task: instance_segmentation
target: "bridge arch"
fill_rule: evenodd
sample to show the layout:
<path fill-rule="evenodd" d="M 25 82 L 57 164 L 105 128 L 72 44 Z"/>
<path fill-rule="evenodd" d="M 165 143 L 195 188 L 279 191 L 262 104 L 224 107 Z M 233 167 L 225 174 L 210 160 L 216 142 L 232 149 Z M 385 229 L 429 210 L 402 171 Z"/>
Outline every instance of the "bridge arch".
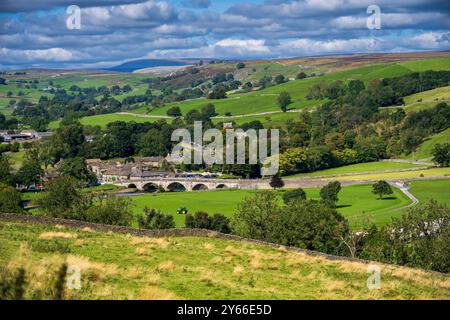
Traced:
<path fill-rule="evenodd" d="M 192 188 L 193 191 L 208 190 L 208 188 L 205 184 L 201 183 L 197 183 L 199 184 L 194 185 Z"/>
<path fill-rule="evenodd" d="M 182 192 L 187 190 L 187 189 L 182 183 L 178 182 L 173 182 L 168 185 L 167 186 L 167 190 L 171 192 Z"/>
<path fill-rule="evenodd" d="M 127 188 L 132 189 L 136 189 L 137 187 L 134 183 L 130 183 L 127 187 Z"/>
<path fill-rule="evenodd" d="M 154 192 L 158 191 L 159 187 L 157 184 L 150 182 L 145 184 L 144 184 L 142 189 L 146 192 L 154 193 Z"/>
<path fill-rule="evenodd" d="M 216 186 L 216 189 L 225 189 L 229 187 L 225 184 L 220 184 Z"/>

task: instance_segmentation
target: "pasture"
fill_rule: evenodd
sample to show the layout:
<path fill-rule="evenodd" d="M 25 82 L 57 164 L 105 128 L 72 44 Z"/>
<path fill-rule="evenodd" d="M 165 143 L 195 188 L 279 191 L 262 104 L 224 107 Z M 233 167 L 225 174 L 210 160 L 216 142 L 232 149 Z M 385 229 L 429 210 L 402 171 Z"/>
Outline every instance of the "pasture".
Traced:
<path fill-rule="evenodd" d="M 50 283 L 63 263 L 78 266 L 81 270 L 81 290 L 64 290 L 64 299 L 201 299 L 357 299 L 449 299 L 449 276 L 390 265 L 382 265 L 382 287 L 378 290 L 368 290 L 367 285 L 367 264 L 342 260 L 332 260 L 252 243 L 207 237 L 166 237 L 160 238 L 140 237 L 109 232 L 98 232 L 88 228 L 80 229 L 65 227 L 0 221 L 0 267 L 7 267 L 13 273 L 20 267 L 24 269 L 29 285 L 24 297 L 29 298 L 39 290 L 49 290 Z"/>
<path fill-rule="evenodd" d="M 299 173 L 288 177 L 314 177 L 330 175 L 335 175 L 355 173 L 359 173 L 376 171 L 395 170 L 406 169 L 421 168 L 425 168 L 427 166 L 408 163 L 397 162 L 380 161 L 372 162 L 354 164 L 340 167 L 322 170 L 317 171 L 309 173 Z"/>
<path fill-rule="evenodd" d="M 412 153 L 404 158 L 416 160 L 421 159 L 428 158 L 432 157 L 433 150 L 435 144 L 442 144 L 450 142 L 450 128 L 429 137 Z"/>
<path fill-rule="evenodd" d="M 409 171 L 399 172 L 388 172 L 361 174 L 352 175 L 339 177 L 339 180 L 391 180 L 400 179 L 423 178 L 432 178 L 437 177 L 446 176 L 450 175 L 450 168 L 437 168 L 433 167 L 428 169 L 421 169 Z M 331 180 L 334 178 L 330 177 L 331 178 L 325 178 Z"/>
<path fill-rule="evenodd" d="M 450 207 L 450 178 L 445 180 L 421 181 L 414 181 L 410 182 L 410 192 L 418 198 L 420 202 L 426 202 L 431 199 L 433 199 L 437 201 L 445 204 Z"/>
<path fill-rule="evenodd" d="M 184 226 L 185 216 L 177 214 L 176 210 L 181 207 L 186 207 L 191 214 L 197 211 L 205 211 L 211 215 L 215 213 L 221 213 L 229 217 L 233 216 L 237 208 L 237 205 L 247 197 L 254 195 L 262 191 L 254 190 L 224 190 L 222 191 L 178 192 L 139 195 L 131 197 L 134 207 L 134 211 L 136 215 L 142 214 L 144 207 L 155 208 L 165 213 L 174 215 L 175 221 L 178 227 Z M 372 187 L 369 185 L 358 185 L 354 186 L 343 187 L 339 195 L 339 201 L 337 210 L 348 219 L 350 224 L 354 229 L 360 226 L 364 216 L 371 216 L 377 225 L 381 225 L 390 222 L 390 217 L 402 214 L 391 210 L 400 208 L 409 204 L 409 199 L 401 193 L 398 189 L 394 189 L 394 196 L 379 200 L 372 192 Z M 320 199 L 319 193 L 320 189 L 315 188 L 305 189 L 308 199 Z M 282 190 L 278 192 L 280 204 L 282 203 Z"/>

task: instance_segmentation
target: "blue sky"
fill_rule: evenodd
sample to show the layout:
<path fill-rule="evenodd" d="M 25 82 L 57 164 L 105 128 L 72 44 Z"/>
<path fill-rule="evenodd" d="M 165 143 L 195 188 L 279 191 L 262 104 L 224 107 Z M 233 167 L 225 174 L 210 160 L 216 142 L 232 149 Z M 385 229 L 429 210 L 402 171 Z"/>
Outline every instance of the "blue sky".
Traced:
<path fill-rule="evenodd" d="M 271 58 L 350 53 L 449 50 L 450 4 L 448 0 L 281 0 L 254 0 L 250 1 L 224 0 L 44 0 L 37 1 L 20 0 L 1 0 L 0 5 L 0 69 L 37 67 L 62 68 L 92 68 L 112 66 L 128 60 L 146 58 Z M 65 9 L 70 5 L 78 5 L 81 9 L 81 30 L 71 30 L 66 27 L 67 14 Z M 367 28 L 367 6 L 377 4 L 381 11 L 381 30 L 371 30 Z"/>

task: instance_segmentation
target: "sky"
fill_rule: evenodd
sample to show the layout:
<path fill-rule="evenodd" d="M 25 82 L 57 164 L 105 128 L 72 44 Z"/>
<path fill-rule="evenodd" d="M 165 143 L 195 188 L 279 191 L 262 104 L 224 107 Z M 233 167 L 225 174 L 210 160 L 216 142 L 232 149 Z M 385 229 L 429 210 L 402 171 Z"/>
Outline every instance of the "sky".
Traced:
<path fill-rule="evenodd" d="M 450 0 L 301 0 L 297 1 L 271 0 L 101 0 L 0 0 L 0 69 L 37 68 L 97 68 L 110 67 L 129 60 L 152 58 L 162 59 L 185 58 L 247 59 L 260 58 L 279 58 L 336 54 L 379 52 L 400 52 L 442 50 L 450 50 Z M 66 11 L 71 4 L 80 7 L 78 29 L 72 15 Z M 380 11 L 379 26 L 374 26 L 375 17 L 373 11 L 367 12 L 370 5 L 377 5 Z"/>

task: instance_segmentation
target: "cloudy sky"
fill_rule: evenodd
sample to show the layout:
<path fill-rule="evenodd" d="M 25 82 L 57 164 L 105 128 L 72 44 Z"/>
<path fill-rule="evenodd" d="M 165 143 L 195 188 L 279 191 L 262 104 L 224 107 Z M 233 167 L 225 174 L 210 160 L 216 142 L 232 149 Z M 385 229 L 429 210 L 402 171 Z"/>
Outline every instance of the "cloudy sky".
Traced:
<path fill-rule="evenodd" d="M 437 50 L 450 50 L 450 0 L 312 0 L 289 1 L 279 0 L 58 0 L 0 0 L 0 69 L 32 67 L 67 68 L 92 68 L 113 66 L 125 61 L 142 58 L 267 58 L 290 57 L 340 53 L 386 52 Z M 367 18 L 372 14 L 367 12 L 368 5 L 378 5 L 381 11 L 381 29 L 367 28 Z M 72 22 L 66 8 L 71 5 L 80 6 L 80 29 L 67 28 L 67 21 Z"/>

